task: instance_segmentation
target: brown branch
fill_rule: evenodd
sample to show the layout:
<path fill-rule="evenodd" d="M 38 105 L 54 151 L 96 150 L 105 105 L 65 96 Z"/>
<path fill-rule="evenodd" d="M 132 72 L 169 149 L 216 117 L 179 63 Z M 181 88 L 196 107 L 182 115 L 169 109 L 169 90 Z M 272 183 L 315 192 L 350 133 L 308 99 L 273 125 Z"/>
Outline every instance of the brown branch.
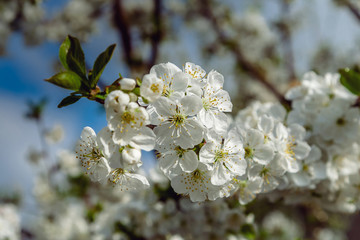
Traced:
<path fill-rule="evenodd" d="M 122 45 L 122 50 L 123 56 L 130 69 L 132 69 L 134 65 L 133 52 L 133 47 L 130 33 L 129 24 L 128 24 L 122 4 L 122 0 L 114 0 L 113 3 L 113 22 L 119 33 L 119 38 L 121 39 Z"/>
<path fill-rule="evenodd" d="M 283 94 L 281 94 L 273 84 L 268 80 L 264 70 L 259 66 L 248 61 L 243 54 L 240 49 L 237 43 L 233 40 L 229 38 L 224 34 L 219 25 L 216 16 L 214 16 L 210 8 L 210 2 L 207 0 L 201 0 L 202 5 L 200 11 L 202 15 L 210 21 L 213 26 L 213 28 L 218 37 L 218 39 L 223 45 L 228 47 L 232 52 L 236 58 L 238 67 L 239 67 L 246 71 L 253 77 L 262 84 L 285 106 L 290 106 L 290 102 L 284 98 Z"/>
<path fill-rule="evenodd" d="M 348 0 L 344 0 L 342 3 L 346 6 L 347 6 L 350 11 L 356 18 L 360 23 L 360 9 L 357 8 L 352 2 Z"/>
<path fill-rule="evenodd" d="M 155 65 L 157 57 L 158 57 L 159 45 L 162 38 L 161 18 L 162 18 L 161 12 L 162 2 L 161 0 L 153 0 L 154 6 L 153 19 L 155 27 L 154 33 L 152 34 L 151 43 L 151 50 L 150 57 L 148 63 L 148 71 L 154 65 Z"/>
<path fill-rule="evenodd" d="M 294 58 L 292 46 L 292 37 L 291 30 L 288 23 L 287 22 L 289 11 L 289 1 L 285 0 L 282 0 L 282 14 L 283 16 L 281 20 L 277 25 L 280 34 L 282 45 L 284 50 L 284 54 L 285 64 L 288 71 L 289 76 L 288 77 L 289 82 L 296 81 L 297 78 L 294 63 Z"/>

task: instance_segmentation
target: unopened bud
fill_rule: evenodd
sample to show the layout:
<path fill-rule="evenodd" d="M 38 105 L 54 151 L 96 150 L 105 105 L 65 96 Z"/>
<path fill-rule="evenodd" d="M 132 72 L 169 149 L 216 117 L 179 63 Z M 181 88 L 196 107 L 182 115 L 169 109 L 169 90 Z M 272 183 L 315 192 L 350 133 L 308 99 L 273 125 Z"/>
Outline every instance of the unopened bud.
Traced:
<path fill-rule="evenodd" d="M 134 89 L 136 85 L 136 81 L 133 79 L 128 78 L 124 78 L 119 81 L 120 87 L 122 90 L 126 90 L 130 91 Z"/>
<path fill-rule="evenodd" d="M 135 94 L 131 92 L 129 93 L 130 101 L 133 102 L 137 102 L 138 98 L 139 97 Z"/>

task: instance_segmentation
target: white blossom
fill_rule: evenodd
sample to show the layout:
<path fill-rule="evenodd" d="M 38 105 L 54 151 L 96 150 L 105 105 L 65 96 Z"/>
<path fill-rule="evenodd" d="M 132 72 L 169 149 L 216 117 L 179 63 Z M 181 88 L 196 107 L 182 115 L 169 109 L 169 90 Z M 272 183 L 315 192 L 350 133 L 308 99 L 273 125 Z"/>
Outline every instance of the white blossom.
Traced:
<path fill-rule="evenodd" d="M 98 144 L 97 137 L 93 129 L 89 127 L 85 127 L 81 134 L 81 138 L 78 142 L 76 148 L 76 152 L 77 156 L 81 162 L 86 174 L 88 174 L 92 181 L 103 181 L 107 177 L 110 172 L 110 168 L 107 160 L 105 157 L 106 152 L 104 152 L 104 147 L 102 144 Z"/>

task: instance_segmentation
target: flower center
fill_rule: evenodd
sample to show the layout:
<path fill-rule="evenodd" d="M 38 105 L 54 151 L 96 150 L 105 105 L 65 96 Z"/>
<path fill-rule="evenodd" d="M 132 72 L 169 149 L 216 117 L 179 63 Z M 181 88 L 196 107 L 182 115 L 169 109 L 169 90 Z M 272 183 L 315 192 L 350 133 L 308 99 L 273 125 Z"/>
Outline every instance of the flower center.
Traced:
<path fill-rule="evenodd" d="M 206 98 L 202 98 L 202 102 L 203 106 L 206 111 L 210 109 L 211 105 L 210 101 Z"/>
<path fill-rule="evenodd" d="M 172 94 L 173 90 L 168 86 L 164 85 L 162 95 L 166 97 L 168 97 Z"/>
<path fill-rule="evenodd" d="M 296 144 L 293 142 L 295 141 L 294 138 L 291 138 L 286 144 L 286 148 L 285 153 L 289 155 L 290 157 L 295 158 L 295 154 L 293 150 L 293 148 Z"/>
<path fill-rule="evenodd" d="M 180 114 L 176 114 L 172 117 L 171 121 L 175 126 L 177 128 L 182 125 L 183 125 L 183 122 L 184 124 L 186 118 L 185 117 L 184 115 Z"/>
<path fill-rule="evenodd" d="M 270 170 L 264 167 L 261 171 L 260 174 L 260 176 L 265 177 L 268 173 L 269 171 Z"/>
<path fill-rule="evenodd" d="M 186 152 L 186 150 L 181 148 L 182 147 L 178 146 L 175 148 L 175 150 L 179 158 L 182 158 L 184 153 Z"/>
<path fill-rule="evenodd" d="M 244 148 L 245 152 L 245 158 L 252 158 L 253 156 L 253 152 L 254 150 L 253 149 L 249 147 L 246 147 Z"/>
<path fill-rule="evenodd" d="M 111 180 L 109 177 L 108 181 L 113 184 L 116 184 L 120 179 L 122 174 L 123 175 L 126 171 L 124 169 L 120 168 L 117 168 L 111 172 L 112 178 Z"/>
<path fill-rule="evenodd" d="M 201 178 L 201 174 L 200 170 L 196 169 L 198 170 L 195 170 L 192 174 L 193 178 L 197 180 Z"/>
<path fill-rule="evenodd" d="M 151 85 L 150 89 L 155 93 L 159 93 L 160 88 L 159 90 L 159 84 L 155 84 L 155 83 Z"/>
<path fill-rule="evenodd" d="M 127 111 L 126 113 L 125 111 L 121 117 L 122 121 L 128 124 L 129 124 L 134 121 L 135 117 L 131 113 Z"/>
<path fill-rule="evenodd" d="M 229 154 L 228 152 L 221 149 L 222 150 L 217 150 L 215 153 L 215 162 L 224 160 L 227 156 Z"/>

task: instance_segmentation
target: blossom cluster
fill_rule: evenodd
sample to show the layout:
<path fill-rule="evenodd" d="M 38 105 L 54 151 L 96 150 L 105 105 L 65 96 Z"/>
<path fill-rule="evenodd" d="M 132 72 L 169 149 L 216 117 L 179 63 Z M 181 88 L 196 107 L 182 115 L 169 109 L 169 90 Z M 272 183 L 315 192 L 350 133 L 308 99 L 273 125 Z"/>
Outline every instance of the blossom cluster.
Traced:
<path fill-rule="evenodd" d="M 38 176 L 33 193 L 36 198 L 38 209 L 30 221 L 22 221 L 21 227 L 37 239 L 159 239 L 181 240 L 186 239 L 220 239 L 237 240 L 251 239 L 257 236 L 266 236 L 266 239 L 276 239 L 281 240 L 303 238 L 304 234 L 301 223 L 298 218 L 292 218 L 277 209 L 267 208 L 261 210 L 261 215 L 264 219 L 257 218 L 258 214 L 252 207 L 244 208 L 239 206 L 236 196 L 204 202 L 200 204 L 192 203 L 190 199 L 174 195 L 168 180 L 162 173 L 160 169 L 150 168 L 147 174 L 151 187 L 142 191 L 120 192 L 115 188 L 103 186 L 99 188 L 99 184 L 82 175 L 80 162 L 71 151 L 61 150 L 58 154 L 57 165 L 59 166 L 55 181 L 55 173 L 52 169 L 50 179 L 42 173 Z M 337 230 L 328 226 L 323 226 L 316 229 L 316 239 L 340 239 L 345 239 L 342 233 Z M 9 224 L 5 224 L 7 229 L 1 233 L 8 234 L 10 229 L 19 234 L 19 227 L 10 228 Z M 257 207 L 264 206 L 264 202 L 260 201 Z M 8 219 L 9 214 L 5 214 L 5 223 Z M 0 208 L 0 221 L 1 219 L 1 206 Z"/>
<path fill-rule="evenodd" d="M 351 93 L 340 84 L 340 78 L 339 74 L 327 74 L 324 76 L 319 76 L 312 72 L 305 74 L 300 85 L 289 90 L 286 95 L 286 98 L 292 101 L 292 108 L 288 115 L 286 120 L 287 124 L 299 124 L 307 130 L 305 137 L 308 142 L 312 147 L 309 157 L 302 162 L 302 171 L 295 176 L 289 176 L 292 183 L 289 187 L 293 190 L 303 192 L 301 201 L 317 201 L 324 207 L 333 211 L 346 212 L 353 212 L 360 207 L 359 190 L 360 183 L 359 172 L 359 147 L 360 113 L 357 104 L 357 97 Z M 287 194 L 290 198 L 291 194 Z"/>
<path fill-rule="evenodd" d="M 324 78 L 311 72 L 305 75 L 300 85 L 292 88 L 286 93 L 286 98 L 293 103 L 290 112 L 278 103 L 262 103 L 256 102 L 239 112 L 234 119 L 225 114 L 232 111 L 232 104 L 228 93 L 223 89 L 224 77 L 214 69 L 207 73 L 199 66 L 188 62 L 181 69 L 171 63 L 164 63 L 153 66 L 149 73 L 142 78 L 141 85 L 132 79 L 124 78 L 119 81 L 120 89 L 110 92 L 105 101 L 106 114 L 108 125 L 96 135 L 89 126 L 84 129 L 77 147 L 77 153 L 86 171 L 92 180 L 102 182 L 106 180 L 122 191 L 147 188 L 149 184 L 146 178 L 137 172 L 142 163 L 141 150 L 150 151 L 155 149 L 160 169 L 170 181 L 172 187 L 176 193 L 188 196 L 194 202 L 216 199 L 235 195 L 241 204 L 246 204 L 254 199 L 260 193 L 272 199 L 284 198 L 288 202 L 306 202 L 314 198 L 339 211 L 354 211 L 359 206 L 358 192 L 360 181 L 357 175 L 359 168 L 358 158 L 359 154 L 359 109 L 353 106 L 357 98 L 340 85 L 338 75 L 327 74 Z M 139 85 L 138 95 L 133 91 Z"/>
<path fill-rule="evenodd" d="M 0 239 L 20 239 L 20 219 L 17 207 L 15 205 L 8 203 L 1 203 L 0 206 Z"/>

